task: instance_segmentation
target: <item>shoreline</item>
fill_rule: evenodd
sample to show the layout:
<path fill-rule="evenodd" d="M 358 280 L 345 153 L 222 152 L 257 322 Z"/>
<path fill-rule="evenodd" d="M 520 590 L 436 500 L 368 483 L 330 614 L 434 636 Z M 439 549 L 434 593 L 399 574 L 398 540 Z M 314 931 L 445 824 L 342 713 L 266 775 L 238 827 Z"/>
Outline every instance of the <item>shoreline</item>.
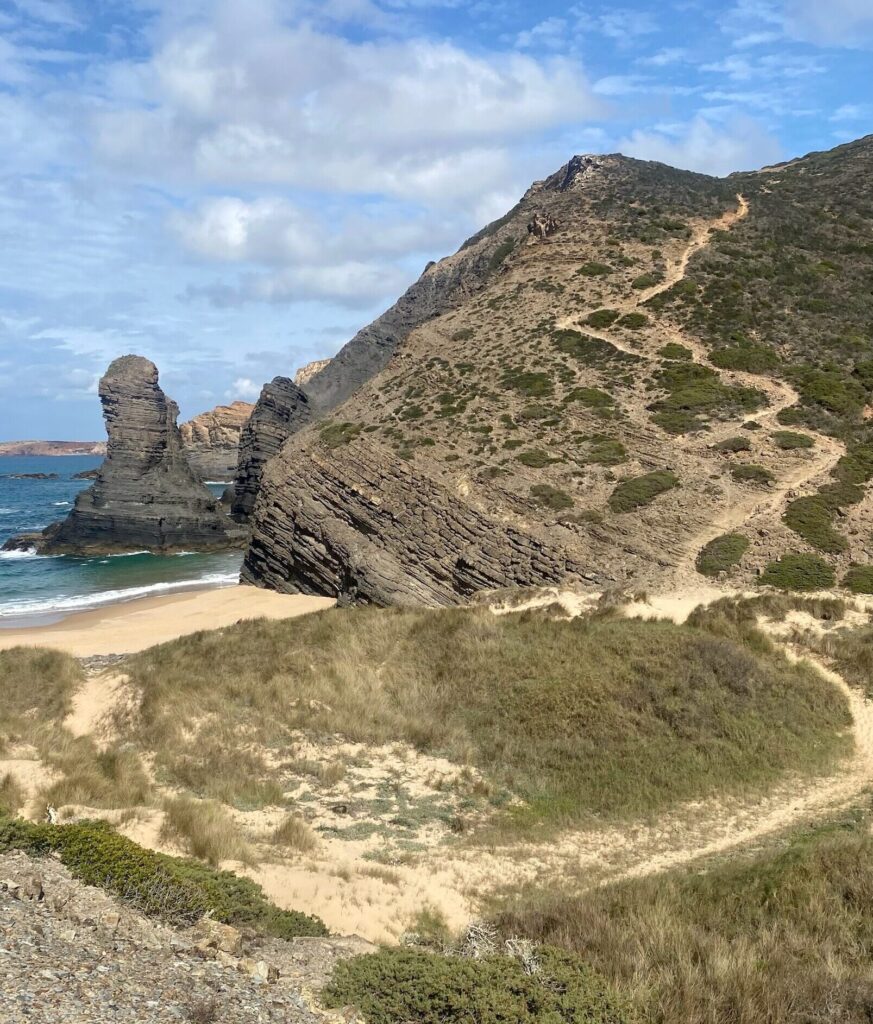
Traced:
<path fill-rule="evenodd" d="M 102 656 L 114 654 L 130 654 L 198 631 L 224 628 L 241 620 L 258 618 L 279 619 L 290 618 L 333 607 L 334 599 L 303 595 L 285 594 L 237 584 L 226 587 L 205 587 L 168 594 L 149 596 L 65 615 L 60 621 L 27 626 L 0 628 L 0 651 L 19 646 L 34 646 L 54 648 L 76 657 Z"/>

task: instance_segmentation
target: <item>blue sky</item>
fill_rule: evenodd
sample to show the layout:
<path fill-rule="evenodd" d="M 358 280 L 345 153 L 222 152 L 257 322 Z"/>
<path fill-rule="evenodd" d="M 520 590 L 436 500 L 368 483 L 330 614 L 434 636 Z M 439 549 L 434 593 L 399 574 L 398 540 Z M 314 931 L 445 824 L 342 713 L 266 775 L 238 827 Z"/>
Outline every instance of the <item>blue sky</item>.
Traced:
<path fill-rule="evenodd" d="M 184 418 L 231 398 L 254 398 L 263 380 L 332 353 L 416 278 L 427 261 L 452 252 L 465 237 L 506 210 L 532 181 L 553 172 L 575 152 L 621 152 L 720 175 L 820 149 L 873 131 L 873 4 L 868 0 L 680 0 L 559 3 L 504 0 L 0 0 L 0 261 L 0 439 L 102 437 L 96 381 L 111 358 L 132 351 L 154 359 Z"/>

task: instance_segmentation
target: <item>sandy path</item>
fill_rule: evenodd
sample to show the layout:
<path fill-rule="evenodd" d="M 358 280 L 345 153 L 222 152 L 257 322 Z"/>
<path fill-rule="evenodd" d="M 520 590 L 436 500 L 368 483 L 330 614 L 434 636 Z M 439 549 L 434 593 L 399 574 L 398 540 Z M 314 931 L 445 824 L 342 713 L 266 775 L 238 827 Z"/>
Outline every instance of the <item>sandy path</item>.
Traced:
<path fill-rule="evenodd" d="M 845 445 L 833 438 L 801 428 L 792 428 L 813 438 L 816 444 L 809 457 L 780 478 L 764 501 L 756 494 L 733 499 L 718 515 L 684 542 L 684 558 L 677 570 L 696 582 L 695 559 L 701 548 L 715 538 L 738 529 L 754 516 L 777 513 L 785 504 L 789 492 L 803 487 L 816 478 L 828 474 L 845 453 Z M 738 193 L 738 207 L 714 222 L 700 224 L 693 231 L 692 238 L 680 257 L 668 271 L 664 281 L 615 307 L 623 315 L 632 312 L 641 312 L 645 303 L 670 289 L 684 278 L 691 258 L 709 244 L 712 230 L 728 230 L 749 214 L 749 204 L 745 197 Z M 728 383 L 765 392 L 769 406 L 754 417 L 767 430 L 779 430 L 778 414 L 799 402 L 798 392 L 784 381 L 742 371 L 718 370 Z M 599 339 L 628 354 L 654 359 L 658 358 L 656 351 L 646 352 L 644 346 L 633 347 L 619 335 L 580 324 L 578 315 L 557 320 L 556 327 L 560 330 L 574 330 Z M 668 341 L 683 345 L 691 351 L 694 362 L 709 365 L 708 353 L 700 341 L 668 325 L 663 325 L 668 329 L 654 341 L 659 348 Z M 708 448 L 737 433 L 737 421 L 728 421 L 715 426 L 708 432 L 705 443 Z"/>
<path fill-rule="evenodd" d="M 0 629 L 0 650 L 22 645 L 58 648 L 76 657 L 132 653 L 197 631 L 220 629 L 245 619 L 261 618 L 278 619 L 289 618 L 332 607 L 333 599 L 278 593 L 247 586 L 235 586 L 147 598 L 72 615 L 55 624 L 21 629 Z"/>

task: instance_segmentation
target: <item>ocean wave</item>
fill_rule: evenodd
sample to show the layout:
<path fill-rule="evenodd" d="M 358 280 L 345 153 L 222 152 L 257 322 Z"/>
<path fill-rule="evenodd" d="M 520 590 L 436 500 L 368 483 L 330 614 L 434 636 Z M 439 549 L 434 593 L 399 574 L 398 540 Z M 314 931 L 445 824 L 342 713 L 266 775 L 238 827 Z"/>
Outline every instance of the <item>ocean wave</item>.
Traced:
<path fill-rule="evenodd" d="M 34 559 L 41 557 L 37 553 L 35 548 L 29 548 L 21 550 L 0 551 L 0 559 L 7 560 Z"/>
<path fill-rule="evenodd" d="M 14 602 L 0 603 L 0 619 L 4 618 L 87 610 L 144 597 L 175 591 L 193 589 L 201 587 L 218 588 L 237 585 L 239 573 L 216 572 L 188 580 L 158 583 L 121 589 L 42 600 L 26 600 Z"/>
<path fill-rule="evenodd" d="M 204 484 L 208 485 L 219 486 L 228 486 L 234 482 L 231 480 L 205 480 Z"/>
<path fill-rule="evenodd" d="M 51 503 L 55 507 L 69 507 L 73 504 L 68 501 L 59 501 Z"/>
<path fill-rule="evenodd" d="M 9 515 L 14 514 L 15 510 L 8 508 L 0 508 L 0 515 Z"/>

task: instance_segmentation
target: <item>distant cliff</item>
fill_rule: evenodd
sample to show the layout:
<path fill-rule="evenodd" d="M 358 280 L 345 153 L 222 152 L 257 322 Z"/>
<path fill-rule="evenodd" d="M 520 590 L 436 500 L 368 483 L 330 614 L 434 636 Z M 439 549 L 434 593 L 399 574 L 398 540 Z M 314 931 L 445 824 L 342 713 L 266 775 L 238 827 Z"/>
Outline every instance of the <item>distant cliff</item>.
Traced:
<path fill-rule="evenodd" d="M 26 440 L 18 441 L 0 442 L 0 457 L 13 457 L 87 455 L 102 456 L 106 454 L 106 442 L 88 441 L 54 441 Z"/>
<path fill-rule="evenodd" d="M 236 401 L 229 405 L 222 405 L 201 414 L 181 425 L 180 432 L 191 467 L 203 481 L 231 481 L 237 468 L 240 433 L 253 411 L 255 405 L 240 401 Z"/>

